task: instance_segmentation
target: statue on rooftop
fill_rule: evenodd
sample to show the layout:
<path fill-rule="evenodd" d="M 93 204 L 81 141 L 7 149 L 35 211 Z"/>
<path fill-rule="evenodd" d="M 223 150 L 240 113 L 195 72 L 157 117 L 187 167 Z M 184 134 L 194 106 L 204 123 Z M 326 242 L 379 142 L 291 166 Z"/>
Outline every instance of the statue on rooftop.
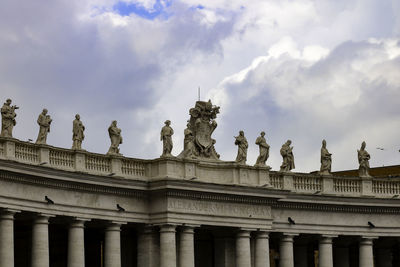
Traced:
<path fill-rule="evenodd" d="M 207 102 L 203 101 L 197 101 L 195 107 L 190 109 L 189 113 L 190 115 L 190 119 L 188 123 L 188 127 L 185 134 L 185 147 L 178 157 L 180 158 L 184 158 L 188 157 L 200 159 L 208 159 L 219 160 L 219 155 L 216 151 L 214 145 L 216 141 L 210 137 L 217 126 L 215 119 L 219 111 L 219 107 L 212 105 L 211 100 Z M 193 138 L 193 142 L 189 141 Z"/>
<path fill-rule="evenodd" d="M 287 142 L 283 144 L 280 150 L 280 154 L 282 155 L 283 159 L 282 165 L 280 167 L 280 171 L 283 171 L 288 172 L 295 168 L 294 160 L 294 156 L 292 151 L 294 147 L 290 147 L 291 143 L 291 140 L 287 140 Z"/>
<path fill-rule="evenodd" d="M 194 136 L 192 130 L 189 128 L 191 128 L 190 121 L 189 122 L 188 120 L 187 127 L 184 131 L 184 150 L 185 154 L 184 157 L 186 158 L 190 158 L 194 159 L 198 156 L 197 152 L 195 148 L 194 140 Z"/>
<path fill-rule="evenodd" d="M 259 155 L 256 161 L 255 167 L 256 166 L 266 166 L 268 167 L 265 163 L 269 157 L 269 150 L 270 146 L 266 143 L 265 134 L 265 133 L 263 130 L 260 134 L 260 136 L 256 138 L 255 145 L 256 143 L 259 147 Z"/>
<path fill-rule="evenodd" d="M 332 160 L 331 158 L 332 154 L 328 152 L 327 148 L 326 147 L 326 140 L 323 140 L 322 142 L 321 155 L 321 160 L 320 158 L 321 163 L 320 172 L 318 172 L 322 175 L 331 175 L 331 166 Z"/>
<path fill-rule="evenodd" d="M 359 176 L 362 177 L 370 177 L 369 171 L 370 165 L 369 166 L 370 154 L 365 150 L 366 146 L 366 142 L 364 141 L 363 140 L 360 150 L 357 150 L 358 154 L 359 168 Z"/>
<path fill-rule="evenodd" d="M 72 139 L 73 141 L 72 149 L 79 150 L 83 149 L 80 147 L 85 136 L 84 135 L 85 126 L 83 124 L 80 120 L 80 115 L 78 114 L 75 115 L 75 119 L 73 122 L 73 135 Z"/>
<path fill-rule="evenodd" d="M 172 156 L 171 153 L 173 147 L 172 136 L 174 133 L 173 129 L 170 126 L 171 123 L 169 119 L 165 121 L 165 125 L 162 129 L 160 135 L 160 140 L 163 141 L 163 152 L 161 156 L 161 157 L 165 157 Z"/>
<path fill-rule="evenodd" d="M 247 156 L 248 143 L 246 138 L 244 135 L 244 131 L 240 130 L 242 131 L 239 131 L 239 135 L 235 137 L 235 145 L 239 146 L 238 147 L 238 151 L 237 156 L 235 161 L 240 164 L 246 164 Z"/>
<path fill-rule="evenodd" d="M 37 122 L 40 128 L 39 129 L 38 138 L 37 136 L 36 144 L 46 144 L 47 140 L 47 136 L 50 131 L 50 127 L 52 120 L 50 116 L 51 115 L 46 114 L 48 113 L 48 110 L 47 109 L 43 109 L 42 113 L 38 116 Z"/>
<path fill-rule="evenodd" d="M 15 110 L 19 108 L 20 107 L 15 106 L 11 106 L 12 101 L 11 99 L 7 99 L 5 103 L 3 105 L 1 109 L 2 125 L 0 137 L 12 137 L 12 132 L 13 128 L 16 124 L 16 120 L 15 119 L 17 115 L 16 116 Z"/>
<path fill-rule="evenodd" d="M 109 127 L 108 130 L 111 142 L 111 145 L 107 153 L 107 154 L 112 155 L 116 155 L 120 154 L 119 145 L 123 143 L 122 142 L 121 129 L 117 127 L 117 122 L 118 121 L 114 120 Z"/>

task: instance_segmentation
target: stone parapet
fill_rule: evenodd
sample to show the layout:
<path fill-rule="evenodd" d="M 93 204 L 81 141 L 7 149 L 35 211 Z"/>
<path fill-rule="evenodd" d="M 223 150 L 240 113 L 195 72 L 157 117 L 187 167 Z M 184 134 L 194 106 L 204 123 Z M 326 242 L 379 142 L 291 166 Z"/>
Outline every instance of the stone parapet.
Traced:
<path fill-rule="evenodd" d="M 385 179 L 381 178 L 340 177 L 336 176 L 303 173 L 272 171 L 267 167 L 261 167 L 238 164 L 232 161 L 206 160 L 200 160 L 171 157 L 164 157 L 150 160 L 130 158 L 119 155 L 108 155 L 93 153 L 83 150 L 74 150 L 21 141 L 13 138 L 0 137 L 0 159 L 14 161 L 26 164 L 79 173 L 84 173 L 101 176 L 122 178 L 134 180 L 149 181 L 166 180 L 188 180 L 197 182 L 258 187 L 288 191 L 295 193 L 306 194 L 331 195 L 353 197 L 397 198 L 400 194 L 400 178 Z"/>

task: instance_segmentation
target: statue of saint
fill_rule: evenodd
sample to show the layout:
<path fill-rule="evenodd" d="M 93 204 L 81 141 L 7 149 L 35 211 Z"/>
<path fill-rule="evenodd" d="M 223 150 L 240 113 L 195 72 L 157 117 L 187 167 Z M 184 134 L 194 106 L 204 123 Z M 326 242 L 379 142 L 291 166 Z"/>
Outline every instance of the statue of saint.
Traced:
<path fill-rule="evenodd" d="M 282 155 L 283 159 L 282 165 L 280 167 L 280 171 L 286 171 L 286 172 L 290 171 L 295 168 L 294 160 L 294 156 L 292 151 L 294 147 L 290 147 L 291 143 L 291 140 L 287 140 L 287 142 L 283 144 L 280 150 L 280 154 Z"/>
<path fill-rule="evenodd" d="M 163 141 L 163 151 L 161 157 L 165 157 L 172 156 L 171 153 L 173 147 L 172 136 L 174 133 L 173 129 L 170 126 L 171 123 L 169 119 L 164 122 L 165 124 L 164 128 L 163 126 L 160 135 L 160 141 Z"/>
<path fill-rule="evenodd" d="M 359 168 L 359 176 L 362 177 L 370 177 L 369 172 L 370 164 L 369 166 L 370 154 L 365 150 L 366 144 L 363 140 L 360 150 L 357 150 L 358 154 Z"/>
<path fill-rule="evenodd" d="M 80 115 L 78 114 L 75 115 L 75 119 L 73 122 L 73 135 L 72 139 L 73 141 L 72 149 L 79 150 L 83 149 L 80 147 L 85 136 L 84 135 L 85 126 L 83 124 L 80 120 Z"/>
<path fill-rule="evenodd" d="M 122 140 L 121 131 L 122 130 L 117 127 L 117 122 L 118 121 L 114 120 L 109 127 L 108 130 L 111 142 L 111 145 L 107 153 L 108 154 L 120 154 L 119 145 L 122 144 Z"/>
<path fill-rule="evenodd" d="M 240 164 L 246 164 L 247 156 L 248 143 L 246 137 L 245 139 L 244 133 L 243 131 L 239 131 L 239 135 L 235 137 L 235 145 L 239 146 L 238 147 L 238 153 L 235 161 Z"/>
<path fill-rule="evenodd" d="M 263 130 L 260 134 L 260 136 L 256 138 L 255 145 L 256 143 L 259 147 L 259 155 L 256 162 L 255 166 L 266 166 L 265 162 L 266 162 L 269 157 L 269 150 L 270 146 L 266 143 L 265 134 L 265 133 Z"/>
<path fill-rule="evenodd" d="M 321 161 L 320 174 L 323 175 L 331 175 L 331 166 L 332 160 L 331 158 L 332 154 L 328 152 L 327 148 L 326 147 L 326 140 L 323 140 L 322 142 L 321 155 Z"/>
<path fill-rule="evenodd" d="M 184 157 L 187 158 L 196 158 L 197 154 L 197 152 L 195 148 L 194 140 L 194 136 L 192 130 L 189 128 L 191 128 L 190 121 L 188 121 L 187 126 L 187 127 L 184 131 Z"/>
<path fill-rule="evenodd" d="M 0 137 L 12 137 L 12 132 L 13 128 L 16 124 L 16 119 L 15 121 L 16 115 L 15 110 L 19 108 L 20 107 L 15 106 L 11 106 L 12 100 L 8 98 L 1 109 L 2 125 Z"/>
<path fill-rule="evenodd" d="M 40 128 L 36 142 L 36 144 L 46 144 L 47 138 L 47 136 L 50 131 L 50 127 L 52 120 L 50 116 L 50 115 L 47 114 L 48 110 L 47 109 L 43 109 L 42 113 L 39 116 L 37 120 L 37 124 L 38 123 Z"/>

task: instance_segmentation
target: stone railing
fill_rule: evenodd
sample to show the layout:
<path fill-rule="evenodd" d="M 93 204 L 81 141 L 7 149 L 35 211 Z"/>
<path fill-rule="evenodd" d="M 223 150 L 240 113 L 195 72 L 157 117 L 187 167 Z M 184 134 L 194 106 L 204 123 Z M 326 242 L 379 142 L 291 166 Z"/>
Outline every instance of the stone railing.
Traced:
<path fill-rule="evenodd" d="M 95 175 L 116 176 L 127 178 L 144 179 L 147 175 L 146 161 L 138 159 L 128 158 L 120 156 L 112 156 L 87 152 L 88 151 L 73 150 L 55 147 L 47 145 L 38 145 L 33 143 L 20 141 L 16 139 L 8 138 L 0 138 L 0 158 L 16 161 L 27 164 L 44 166 L 60 170 L 81 172 Z"/>
<path fill-rule="evenodd" d="M 235 162 L 217 161 L 201 161 L 181 159 L 173 157 L 146 160 L 100 154 L 54 147 L 46 145 L 39 145 L 10 138 L 0 138 L 0 159 L 10 160 L 32 165 L 37 165 L 60 170 L 104 176 L 139 180 L 150 181 L 165 179 L 189 180 L 216 184 L 239 185 L 281 190 L 302 194 L 325 195 L 332 195 L 350 197 L 363 197 L 396 198 L 400 196 L 400 178 L 369 178 L 325 176 L 303 173 L 271 171 L 267 168 L 244 165 L 239 165 Z"/>

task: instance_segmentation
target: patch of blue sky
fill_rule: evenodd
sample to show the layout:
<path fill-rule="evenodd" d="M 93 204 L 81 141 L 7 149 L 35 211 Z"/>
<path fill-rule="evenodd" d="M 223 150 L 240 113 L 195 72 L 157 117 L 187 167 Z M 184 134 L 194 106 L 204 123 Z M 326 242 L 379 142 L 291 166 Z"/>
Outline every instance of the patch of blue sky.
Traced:
<path fill-rule="evenodd" d="M 151 9 L 147 9 L 140 3 L 128 3 L 124 1 L 120 1 L 116 3 L 113 7 L 113 11 L 117 13 L 122 16 L 128 16 L 134 14 L 141 17 L 146 19 L 153 20 L 159 17 L 166 19 L 171 16 L 171 13 L 168 13 L 166 9 L 168 7 L 171 5 L 171 1 L 157 0 Z"/>

